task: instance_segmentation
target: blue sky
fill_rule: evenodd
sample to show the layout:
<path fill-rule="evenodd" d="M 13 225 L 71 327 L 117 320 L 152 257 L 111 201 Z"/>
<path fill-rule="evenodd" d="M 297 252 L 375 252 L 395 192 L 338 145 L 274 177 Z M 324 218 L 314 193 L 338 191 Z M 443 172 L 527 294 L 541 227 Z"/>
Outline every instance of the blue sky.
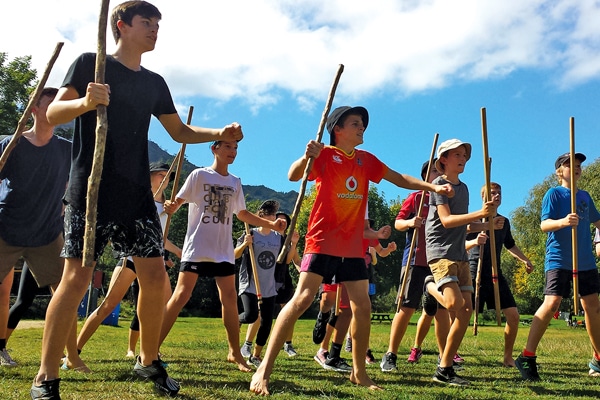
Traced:
<path fill-rule="evenodd" d="M 436 131 L 440 142 L 454 137 L 473 144 L 473 154 L 461 179 L 471 188 L 471 209 L 480 207 L 479 188 L 484 183 L 480 108 L 487 109 L 489 155 L 492 159 L 492 179 L 504 185 L 502 213 L 507 214 L 524 203 L 531 188 L 552 173 L 555 158 L 569 149 L 569 117 L 575 117 L 576 150 L 585 153 L 591 162 L 600 156 L 599 136 L 600 50 L 600 4 L 594 1 L 528 1 L 468 0 L 386 1 L 339 0 L 321 1 L 227 0 L 216 2 L 192 0 L 155 0 L 163 15 L 156 51 L 144 55 L 143 66 L 165 76 L 184 121 L 190 104 L 195 107 L 193 125 L 220 127 L 235 120 L 241 123 L 246 134 L 231 172 L 241 177 L 244 184 L 264 185 L 279 191 L 299 190 L 299 183 L 287 181 L 287 170 L 315 134 L 338 63 L 345 65 L 333 106 L 362 105 L 369 110 L 371 119 L 362 148 L 372 152 L 394 169 L 418 177 L 420 165 L 428 158 Z M 9 52 L 9 58 L 31 54 L 33 65 L 41 75 L 58 40 L 66 42 L 48 83 L 58 87 L 70 63 L 80 52 L 95 51 L 99 1 L 57 0 L 52 2 L 37 0 L 31 3 L 38 10 L 28 15 L 27 25 L 36 29 L 22 30 L 21 8 L 14 3 L 3 6 L 3 23 L 0 27 L 0 51 Z M 207 144 L 187 146 L 186 157 L 196 165 L 207 165 L 213 161 Z M 172 154 L 180 148 L 154 120 L 149 137 Z M 407 197 L 408 191 L 384 182 L 378 186 L 388 200 Z M 115 47 L 109 34 L 108 53 Z"/>

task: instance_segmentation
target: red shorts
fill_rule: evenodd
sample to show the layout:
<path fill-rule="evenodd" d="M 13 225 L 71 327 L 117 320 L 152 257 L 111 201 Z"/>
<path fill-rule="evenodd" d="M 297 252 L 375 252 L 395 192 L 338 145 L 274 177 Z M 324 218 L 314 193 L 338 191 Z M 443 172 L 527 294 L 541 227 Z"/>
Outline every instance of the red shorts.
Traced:
<path fill-rule="evenodd" d="M 347 291 L 344 285 L 342 283 L 341 285 L 342 289 L 341 290 L 340 309 L 349 309 L 350 307 L 349 299 Z M 328 292 L 337 292 L 337 288 L 340 284 L 322 284 L 322 291 L 323 293 Z"/>

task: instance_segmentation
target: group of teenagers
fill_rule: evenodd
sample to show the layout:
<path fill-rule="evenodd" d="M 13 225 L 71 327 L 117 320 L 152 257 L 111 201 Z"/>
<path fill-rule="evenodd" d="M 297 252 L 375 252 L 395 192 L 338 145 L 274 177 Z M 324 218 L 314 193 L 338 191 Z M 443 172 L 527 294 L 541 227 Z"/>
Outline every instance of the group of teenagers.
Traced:
<path fill-rule="evenodd" d="M 239 288 L 245 312 L 238 314 L 234 259 L 254 247 L 258 276 L 273 267 L 288 222 L 273 202 L 264 202 L 257 214 L 247 211 L 240 178 L 228 172 L 243 137 L 241 126 L 235 122 L 217 130 L 183 124 L 163 78 L 141 66 L 141 55 L 155 48 L 161 14 L 151 3 L 135 0 L 116 5 L 109 19 L 117 49 L 106 57 L 106 84 L 94 83 L 95 53 L 84 53 L 71 64 L 60 89 L 45 90 L 33 110 L 34 126 L 23 134 L 0 173 L 0 337 L 3 358 L 6 354 L 7 290 L 15 263 L 22 257 L 39 287 L 50 286 L 54 291 L 46 312 L 39 369 L 30 388 L 31 399 L 60 399 L 60 368 L 87 369 L 78 353 L 98 325 L 103 311 L 96 310 L 77 337 L 77 310 L 95 269 L 82 266 L 86 213 L 87 182 L 93 160 L 97 105 L 107 106 L 108 134 L 98 195 L 94 255 L 96 261 L 109 242 L 120 261 L 111 283 L 116 299 L 135 277 L 138 283 L 137 312 L 140 347 L 133 368 L 134 375 L 153 384 L 162 394 L 177 395 L 181 384 L 169 375 L 158 352 L 200 276 L 216 279 L 229 349 L 226 359 L 243 371 L 252 371 L 241 352 L 239 333 L 242 322 L 252 323 L 258 331 L 251 357 L 259 358 L 248 388 L 254 393 L 267 396 L 277 354 L 290 343 L 295 322 L 312 304 L 321 284 L 341 284 L 347 293 L 352 359 L 349 381 L 373 390 L 381 389 L 367 373 L 371 306 L 364 240 L 387 239 L 392 229 L 388 226 L 375 230 L 368 225 L 368 184 L 386 180 L 397 186 L 426 193 L 425 211 L 417 216 L 414 204 L 420 194 L 412 194 L 401 209 L 395 227 L 419 235 L 415 260 L 404 260 L 404 274 L 411 274 L 408 290 L 392 324 L 389 347 L 380 364 L 383 371 L 395 370 L 399 343 L 423 292 L 425 315 L 436 318 L 436 335 L 441 355 L 432 380 L 453 386 L 470 384 L 456 374 L 455 358 L 471 317 L 473 284 L 467 248 L 487 245 L 487 218 L 494 218 L 497 246 L 503 245 L 531 271 L 532 265 L 512 241 L 508 220 L 496 215 L 500 199 L 500 185 L 479 211 L 468 212 L 468 187 L 459 179 L 471 154 L 471 145 L 454 138 L 441 143 L 428 181 L 394 171 L 368 151 L 360 149 L 370 117 L 365 107 L 339 106 L 329 114 L 326 125 L 331 144 L 310 140 L 301 156 L 289 168 L 288 179 L 299 181 L 310 159 L 314 160 L 308 178 L 315 183 L 316 195 L 309 218 L 302 259 L 292 247 L 284 262 L 298 264 L 299 276 L 296 289 L 280 311 L 271 330 L 272 308 L 276 301 L 277 283 L 261 287 L 261 321 L 257 313 L 258 295 L 253 273 L 248 268 Z M 548 233 L 544 302 L 535 314 L 525 348 L 515 361 L 511 358 L 518 314 L 507 286 L 501 286 L 501 307 L 507 317 L 505 366 L 516 365 L 524 379 L 537 380 L 536 348 L 562 298 L 569 295 L 571 276 L 571 227 L 578 226 L 579 292 L 593 352 L 589 371 L 600 373 L 600 283 L 593 253 L 589 252 L 590 224 L 600 227 L 600 215 L 587 191 L 577 190 L 577 213 L 570 210 L 570 158 L 568 153 L 557 158 L 555 168 L 560 185 L 549 190 L 543 201 L 541 230 Z M 156 187 L 167 175 L 166 166 L 150 165 L 148 157 L 148 128 L 153 114 L 177 143 L 209 143 L 214 163 L 191 172 L 172 202 Z M 188 226 L 182 249 L 163 239 L 162 215 L 175 213 L 184 204 L 188 204 Z M 182 259 L 176 287 L 171 293 L 164 256 L 166 248 Z M 232 226 L 233 215 L 256 229 L 242 236 L 234 248 Z M 75 120 L 73 143 L 53 135 L 53 127 Z M 574 177 L 578 180 L 585 156 L 577 152 Z M 299 234 L 288 231 L 295 246 Z M 0 143 L 2 153 L 8 146 L 7 138 Z M 481 294 L 491 292 L 484 282 Z M 335 333 L 331 344 L 341 345 Z M 261 352 L 271 331 L 263 358 Z"/>

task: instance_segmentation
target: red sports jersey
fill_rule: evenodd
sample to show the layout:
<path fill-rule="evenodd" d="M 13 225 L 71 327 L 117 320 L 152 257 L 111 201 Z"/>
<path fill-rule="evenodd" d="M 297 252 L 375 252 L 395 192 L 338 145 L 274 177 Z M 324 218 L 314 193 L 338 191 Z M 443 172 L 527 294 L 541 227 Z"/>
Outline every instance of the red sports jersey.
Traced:
<path fill-rule="evenodd" d="M 356 149 L 350 155 L 333 146 L 325 146 L 314 163 L 308 179 L 315 180 L 317 195 L 310 215 L 306 237 L 305 254 L 315 253 L 343 257 L 364 258 L 363 237 L 365 215 L 368 197 L 369 182 L 379 183 L 388 170 L 387 166 L 369 152 Z"/>
<path fill-rule="evenodd" d="M 426 255 L 425 228 L 425 220 L 428 216 L 429 204 L 429 192 L 425 192 L 425 198 L 421 212 L 421 216 L 423 219 L 423 226 L 418 231 L 417 240 L 413 255 L 413 261 L 411 261 L 411 265 L 424 266 L 428 266 Z M 421 191 L 411 193 L 403 203 L 396 219 L 410 219 L 414 217 L 417 212 L 421 199 Z M 403 265 L 408 265 L 408 254 L 414 230 L 408 230 L 412 233 L 406 237 L 405 249 L 403 259 Z"/>

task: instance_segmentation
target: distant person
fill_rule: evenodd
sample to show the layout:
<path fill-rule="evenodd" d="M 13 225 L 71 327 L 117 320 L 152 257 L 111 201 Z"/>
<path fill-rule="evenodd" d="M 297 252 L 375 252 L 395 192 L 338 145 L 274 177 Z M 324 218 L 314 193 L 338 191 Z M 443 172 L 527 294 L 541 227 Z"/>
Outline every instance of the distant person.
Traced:
<path fill-rule="evenodd" d="M 570 154 L 566 153 L 558 157 L 555 163 L 555 172 L 559 185 L 548 190 L 542 199 L 541 222 L 540 229 L 548 234 L 546 245 L 545 272 L 546 280 L 543 303 L 535 313 L 525 348 L 515 362 L 523 379 L 530 381 L 539 381 L 540 377 L 537 368 L 537 348 L 553 316 L 558 309 L 563 298 L 570 295 L 572 276 L 572 228 L 577 227 L 578 294 L 585 316 L 585 325 L 593 350 L 592 358 L 589 364 L 589 375 L 600 376 L 600 301 L 598 297 L 600 290 L 600 280 L 595 258 L 590 248 L 591 237 L 590 224 L 600 229 L 600 215 L 589 193 L 577 188 L 575 203 L 577 212 L 571 211 L 571 188 L 576 187 L 582 172 L 581 164 L 587 159 L 583 153 L 576 153 L 573 162 L 575 168 L 574 175 L 575 182 L 571 182 Z"/>
<path fill-rule="evenodd" d="M 527 274 L 533 272 L 533 265 L 516 244 L 511 232 L 509 219 L 497 213 L 493 219 L 501 223 L 494 228 L 496 256 L 496 261 L 498 268 L 498 281 L 500 308 L 506 319 L 504 334 L 504 346 L 503 367 L 515 367 L 513 356 L 514 344 L 517 336 L 520 317 L 514 297 L 500 267 L 501 263 L 501 251 L 504 246 L 513 257 L 525 263 Z M 483 313 L 485 304 L 489 310 L 496 310 L 494 286 L 492 278 L 492 267 L 490 243 L 488 239 L 483 247 L 483 257 L 481 261 L 479 300 L 479 313 Z M 474 245 L 469 251 L 469 263 L 474 286 L 475 287 L 480 256 L 480 245 Z M 492 182 L 490 194 L 497 210 L 501 203 L 502 195 L 500 184 Z M 467 235 L 467 240 L 477 240 L 478 233 L 472 232 Z M 486 198 L 486 185 L 481 190 L 482 201 Z M 473 304 L 475 304 L 475 298 L 473 294 Z"/>

